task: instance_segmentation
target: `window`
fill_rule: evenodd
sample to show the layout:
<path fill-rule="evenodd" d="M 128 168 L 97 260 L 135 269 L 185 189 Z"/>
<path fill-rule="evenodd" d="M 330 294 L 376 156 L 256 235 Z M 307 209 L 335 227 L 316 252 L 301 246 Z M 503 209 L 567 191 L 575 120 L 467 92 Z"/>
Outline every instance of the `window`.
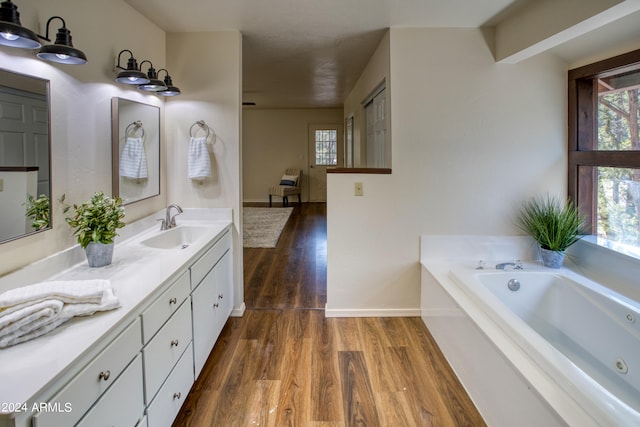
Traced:
<path fill-rule="evenodd" d="M 628 248 L 640 248 L 640 50 L 569 71 L 569 195 L 578 205 L 587 218 L 591 233 L 612 242 L 617 242 Z M 638 253 L 637 249 L 628 251 Z"/>
<path fill-rule="evenodd" d="M 315 147 L 316 165 L 323 165 L 330 166 L 337 165 L 337 131 L 334 129 L 328 129 L 324 130 L 315 130 Z"/>

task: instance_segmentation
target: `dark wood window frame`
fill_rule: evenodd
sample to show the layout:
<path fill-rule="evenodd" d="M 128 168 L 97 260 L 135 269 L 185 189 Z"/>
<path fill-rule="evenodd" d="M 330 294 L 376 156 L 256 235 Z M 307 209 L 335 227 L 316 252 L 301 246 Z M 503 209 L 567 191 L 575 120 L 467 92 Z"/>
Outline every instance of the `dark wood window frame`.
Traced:
<path fill-rule="evenodd" d="M 597 181 L 597 167 L 640 168 L 640 151 L 597 151 L 597 105 L 598 101 L 597 80 L 605 77 L 640 70 L 640 50 L 637 50 L 578 68 L 570 70 L 568 74 L 568 108 L 569 112 L 568 123 L 568 196 L 576 202 L 587 219 L 591 234 L 595 234 L 597 226 L 597 203 L 594 191 Z M 594 168 L 581 168 L 581 166 L 594 166 Z"/>

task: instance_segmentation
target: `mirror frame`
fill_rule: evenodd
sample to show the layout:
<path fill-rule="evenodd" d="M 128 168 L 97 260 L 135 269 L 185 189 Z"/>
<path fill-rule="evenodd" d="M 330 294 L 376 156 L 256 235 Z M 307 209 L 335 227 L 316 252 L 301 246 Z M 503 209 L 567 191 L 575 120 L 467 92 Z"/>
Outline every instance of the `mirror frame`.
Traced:
<path fill-rule="evenodd" d="M 123 205 L 127 205 L 155 197 L 160 195 L 161 187 L 161 175 L 160 171 L 161 165 L 161 114 L 160 107 L 154 105 L 119 97 L 113 97 L 111 103 L 112 140 L 112 197 L 120 196 L 123 200 Z M 158 137 L 157 146 L 157 169 L 158 173 L 157 182 L 157 187 L 153 194 L 145 195 L 141 197 L 129 200 L 126 200 L 120 193 L 121 188 L 120 183 L 120 159 L 121 151 L 120 142 L 121 138 L 120 131 L 121 124 L 120 115 L 120 101 L 124 101 L 146 107 L 150 107 L 156 109 L 158 126 L 157 133 Z"/>
<path fill-rule="evenodd" d="M 52 128 L 51 121 L 52 117 L 51 98 L 51 80 L 35 76 L 21 73 L 8 69 L 0 68 L 0 74 L 7 73 L 16 76 L 16 79 L 32 79 L 38 81 L 38 84 L 44 84 L 44 90 L 43 94 L 46 96 L 47 110 L 47 142 L 48 158 L 46 162 L 48 169 L 49 215 L 49 226 L 20 234 L 4 239 L 0 238 L 0 244 L 2 244 L 13 241 L 42 232 L 53 229 L 53 218 L 51 202 L 53 198 L 52 171 Z M 28 166 L 20 166 L 19 169 L 28 169 Z M 40 194 L 35 194 L 36 199 Z M 10 88 L 12 86 L 2 85 Z"/>

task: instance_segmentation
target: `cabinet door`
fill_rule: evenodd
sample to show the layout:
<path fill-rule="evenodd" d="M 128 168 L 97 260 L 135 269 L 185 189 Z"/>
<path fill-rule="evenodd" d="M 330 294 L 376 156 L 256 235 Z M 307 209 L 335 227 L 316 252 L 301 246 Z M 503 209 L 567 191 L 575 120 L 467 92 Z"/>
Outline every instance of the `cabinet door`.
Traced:
<path fill-rule="evenodd" d="M 217 277 L 218 295 L 219 305 L 217 313 L 217 321 L 219 329 L 218 334 L 220 333 L 231 313 L 233 308 L 234 293 L 233 292 L 233 269 L 231 251 L 230 251 L 225 254 L 216 267 L 218 270 L 216 273 Z"/>
<path fill-rule="evenodd" d="M 139 422 L 143 415 L 144 410 L 143 395 L 141 384 L 142 380 L 142 365 L 141 356 L 138 356 L 105 394 L 101 398 L 96 404 L 77 425 L 79 427 L 91 427 L 134 426 Z"/>
<path fill-rule="evenodd" d="M 193 335 L 195 374 L 197 378 L 233 308 L 233 281 L 232 272 L 233 268 L 231 251 L 227 251 L 215 265 L 204 277 L 192 293 Z"/>
<path fill-rule="evenodd" d="M 216 313 L 219 307 L 216 280 L 216 276 L 217 268 L 214 267 L 202 280 L 198 287 L 192 294 L 192 304 L 193 338 L 194 354 L 195 376 L 197 378 L 218 336 L 219 330 L 216 318 Z"/>

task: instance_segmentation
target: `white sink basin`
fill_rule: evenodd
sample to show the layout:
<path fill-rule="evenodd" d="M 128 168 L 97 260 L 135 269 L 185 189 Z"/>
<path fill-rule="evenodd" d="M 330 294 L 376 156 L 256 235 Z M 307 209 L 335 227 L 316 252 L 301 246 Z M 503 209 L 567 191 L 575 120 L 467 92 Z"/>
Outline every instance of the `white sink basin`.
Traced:
<path fill-rule="evenodd" d="M 187 226 L 180 226 L 164 231 L 159 234 L 141 241 L 141 244 L 152 248 L 169 249 L 185 249 L 190 245 L 206 236 L 208 234 L 209 228 L 201 226 Z"/>

